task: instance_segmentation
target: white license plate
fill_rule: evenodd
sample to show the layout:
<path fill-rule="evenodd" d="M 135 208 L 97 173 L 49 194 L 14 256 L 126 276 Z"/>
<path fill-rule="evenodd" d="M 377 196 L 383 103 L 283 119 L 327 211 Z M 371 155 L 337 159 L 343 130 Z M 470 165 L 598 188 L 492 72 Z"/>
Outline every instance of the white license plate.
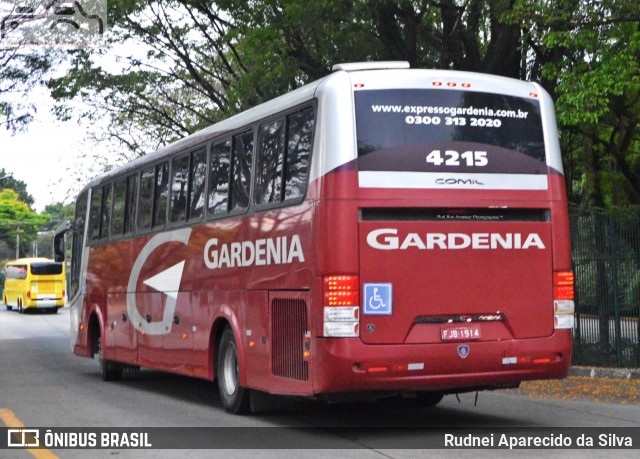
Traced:
<path fill-rule="evenodd" d="M 476 340 L 481 338 L 481 331 L 479 325 L 470 325 L 468 326 L 455 326 L 443 327 L 441 330 L 441 339 L 444 341 L 467 340 Z"/>

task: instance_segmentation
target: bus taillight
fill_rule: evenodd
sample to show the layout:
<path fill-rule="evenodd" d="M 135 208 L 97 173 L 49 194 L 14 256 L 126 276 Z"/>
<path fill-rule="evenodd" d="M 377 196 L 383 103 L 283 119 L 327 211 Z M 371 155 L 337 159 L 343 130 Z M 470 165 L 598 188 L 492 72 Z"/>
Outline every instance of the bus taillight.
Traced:
<path fill-rule="evenodd" d="M 325 276 L 323 280 L 324 310 L 324 336 L 329 337 L 355 337 L 359 336 L 359 305 L 360 301 L 359 288 L 359 280 L 358 276 L 341 275 L 339 276 Z"/>
<path fill-rule="evenodd" d="M 566 272 L 553 272 L 554 288 L 554 329 L 573 329 L 574 325 L 574 314 L 575 310 L 574 295 L 574 274 L 570 271 Z"/>

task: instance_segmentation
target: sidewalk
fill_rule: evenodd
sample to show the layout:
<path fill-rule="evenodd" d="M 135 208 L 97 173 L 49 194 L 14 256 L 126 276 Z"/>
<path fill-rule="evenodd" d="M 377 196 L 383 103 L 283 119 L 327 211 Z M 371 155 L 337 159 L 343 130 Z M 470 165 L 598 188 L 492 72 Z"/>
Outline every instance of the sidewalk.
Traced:
<path fill-rule="evenodd" d="M 640 369 L 628 369 L 585 367 L 570 367 L 569 377 L 561 380 L 526 381 L 521 384 L 520 388 L 511 390 L 514 393 L 530 397 L 563 400 L 585 400 L 597 403 L 611 403 L 625 405 L 640 405 Z"/>
<path fill-rule="evenodd" d="M 595 377 L 602 378 L 636 379 L 640 379 L 640 369 L 630 369 L 590 367 L 576 366 L 571 366 L 569 373 L 570 376 Z"/>

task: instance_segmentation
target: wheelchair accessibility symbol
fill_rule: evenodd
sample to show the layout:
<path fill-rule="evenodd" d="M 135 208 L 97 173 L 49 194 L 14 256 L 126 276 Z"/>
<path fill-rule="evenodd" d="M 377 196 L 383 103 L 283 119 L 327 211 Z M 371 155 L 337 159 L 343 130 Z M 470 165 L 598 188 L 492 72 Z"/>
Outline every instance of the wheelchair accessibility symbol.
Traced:
<path fill-rule="evenodd" d="M 388 283 L 376 283 L 374 284 L 364 284 L 364 307 L 363 314 L 376 315 L 392 315 L 392 284 Z"/>

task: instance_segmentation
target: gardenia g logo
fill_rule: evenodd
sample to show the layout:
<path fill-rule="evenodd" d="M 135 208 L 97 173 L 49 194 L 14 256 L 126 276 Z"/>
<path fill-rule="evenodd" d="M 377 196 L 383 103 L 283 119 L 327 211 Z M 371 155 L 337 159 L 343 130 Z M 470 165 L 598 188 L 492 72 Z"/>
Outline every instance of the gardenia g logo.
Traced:
<path fill-rule="evenodd" d="M 141 332 L 151 335 L 158 335 L 167 334 L 171 331 L 178 293 L 184 267 L 185 261 L 180 262 L 148 279 L 144 280 L 143 283 L 166 295 L 166 302 L 162 321 L 148 321 L 140 315 L 136 301 L 136 295 L 138 280 L 143 266 L 153 251 L 165 243 L 178 242 L 187 245 L 191 232 L 191 228 L 187 228 L 156 235 L 145 245 L 138 256 L 130 274 L 127 293 L 127 309 L 132 325 Z"/>

